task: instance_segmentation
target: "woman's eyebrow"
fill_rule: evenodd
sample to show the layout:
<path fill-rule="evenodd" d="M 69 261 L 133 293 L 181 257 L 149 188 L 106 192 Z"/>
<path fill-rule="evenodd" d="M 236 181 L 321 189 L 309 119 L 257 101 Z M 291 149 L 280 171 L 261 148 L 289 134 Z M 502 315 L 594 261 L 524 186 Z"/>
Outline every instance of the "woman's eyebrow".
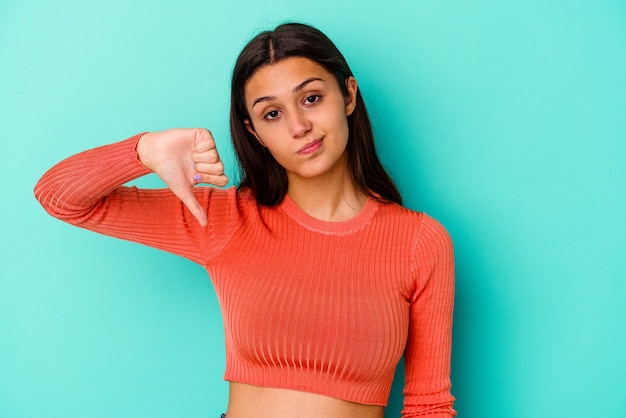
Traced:
<path fill-rule="evenodd" d="M 307 85 L 312 82 L 315 81 L 324 81 L 323 79 L 316 77 L 312 77 L 304 81 L 297 86 L 291 91 L 294 93 L 296 93 L 303 89 Z"/>
<path fill-rule="evenodd" d="M 307 79 L 293 88 L 292 93 L 296 93 L 300 91 L 310 83 L 314 81 L 324 81 L 323 79 L 316 77 L 312 77 L 308 79 Z M 257 103 L 261 102 L 266 101 L 276 100 L 276 96 L 265 96 L 258 98 L 253 102 L 252 107 L 254 107 Z"/>

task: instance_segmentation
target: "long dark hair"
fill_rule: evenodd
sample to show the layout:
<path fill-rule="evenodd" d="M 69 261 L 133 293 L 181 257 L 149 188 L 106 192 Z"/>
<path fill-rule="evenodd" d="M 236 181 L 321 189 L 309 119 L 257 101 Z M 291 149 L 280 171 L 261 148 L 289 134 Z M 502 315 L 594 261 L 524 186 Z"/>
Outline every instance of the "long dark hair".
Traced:
<path fill-rule="evenodd" d="M 251 189 L 260 205 L 273 206 L 282 202 L 287 192 L 288 182 L 286 171 L 244 126 L 244 121 L 250 118 L 245 105 L 244 87 L 246 83 L 260 67 L 274 63 L 289 57 L 304 57 L 316 62 L 334 75 L 344 95 L 348 95 L 346 81 L 353 74 L 344 57 L 330 39 L 320 31 L 308 25 L 297 23 L 280 24 L 274 31 L 266 31 L 259 34 L 246 45 L 237 59 L 232 76 L 230 122 L 231 136 L 238 160 L 241 178 L 239 187 Z M 401 204 L 402 200 L 401 195 L 380 162 L 375 149 L 372 128 L 362 96 L 357 89 L 356 107 L 348 119 L 349 136 L 347 146 L 347 159 L 350 173 L 355 186 L 362 192 L 382 202 L 394 202 Z"/>

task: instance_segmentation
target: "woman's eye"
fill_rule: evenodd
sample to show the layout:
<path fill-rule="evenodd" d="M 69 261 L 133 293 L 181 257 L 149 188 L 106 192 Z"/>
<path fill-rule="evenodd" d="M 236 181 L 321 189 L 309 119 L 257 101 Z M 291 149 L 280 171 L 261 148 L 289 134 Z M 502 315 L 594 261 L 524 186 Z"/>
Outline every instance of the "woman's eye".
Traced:
<path fill-rule="evenodd" d="M 268 120 L 274 119 L 279 116 L 279 111 L 277 110 L 272 110 L 265 114 L 264 118 Z"/>
<path fill-rule="evenodd" d="M 317 102 L 320 98 L 322 96 L 318 95 L 313 95 L 306 97 L 305 102 L 305 103 L 310 104 Z"/>

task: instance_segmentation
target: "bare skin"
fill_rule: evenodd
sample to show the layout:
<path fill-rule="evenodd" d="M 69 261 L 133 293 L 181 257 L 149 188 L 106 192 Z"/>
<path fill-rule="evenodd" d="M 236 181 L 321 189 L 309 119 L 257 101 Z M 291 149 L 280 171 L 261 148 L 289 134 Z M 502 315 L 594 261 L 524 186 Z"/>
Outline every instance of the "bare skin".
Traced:
<path fill-rule="evenodd" d="M 348 139 L 347 117 L 354 110 L 357 87 L 356 81 L 351 76 L 345 81 L 349 93 L 344 96 L 335 78 L 314 62 L 304 58 L 290 58 L 262 68 L 247 82 L 245 93 L 250 119 L 243 123 L 287 171 L 289 197 L 312 217 L 332 222 L 345 221 L 357 215 L 366 203 L 367 197 L 354 186 L 350 177 L 345 149 Z M 202 226 L 207 225 L 207 217 L 194 197 L 193 188 L 198 182 L 224 187 L 228 181 L 211 133 L 205 129 L 174 129 L 143 135 L 137 146 L 138 157 L 145 166 L 157 174 L 190 210 Z M 383 406 L 361 404 L 314 393 L 278 388 L 261 387 L 242 383 L 231 382 L 227 414 L 228 418 L 384 418 Z"/>
<path fill-rule="evenodd" d="M 384 418 L 384 410 L 383 406 L 368 405 L 345 401 L 330 397 L 306 392 L 262 387 L 239 383 L 231 382 L 230 388 L 227 418 L 321 418 Z"/>

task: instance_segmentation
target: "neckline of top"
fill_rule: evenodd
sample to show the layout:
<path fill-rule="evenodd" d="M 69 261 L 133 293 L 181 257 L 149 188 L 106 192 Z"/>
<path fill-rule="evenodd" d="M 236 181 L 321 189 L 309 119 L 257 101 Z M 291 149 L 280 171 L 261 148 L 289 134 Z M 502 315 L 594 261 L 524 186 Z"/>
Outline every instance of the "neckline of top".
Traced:
<path fill-rule="evenodd" d="M 330 235 L 347 235 L 357 231 L 369 223 L 374 216 L 381 203 L 369 196 L 364 206 L 358 214 L 352 218 L 345 221 L 334 222 L 317 219 L 308 214 L 301 208 L 286 194 L 280 206 L 287 215 L 300 225 L 309 230 L 320 233 Z"/>

